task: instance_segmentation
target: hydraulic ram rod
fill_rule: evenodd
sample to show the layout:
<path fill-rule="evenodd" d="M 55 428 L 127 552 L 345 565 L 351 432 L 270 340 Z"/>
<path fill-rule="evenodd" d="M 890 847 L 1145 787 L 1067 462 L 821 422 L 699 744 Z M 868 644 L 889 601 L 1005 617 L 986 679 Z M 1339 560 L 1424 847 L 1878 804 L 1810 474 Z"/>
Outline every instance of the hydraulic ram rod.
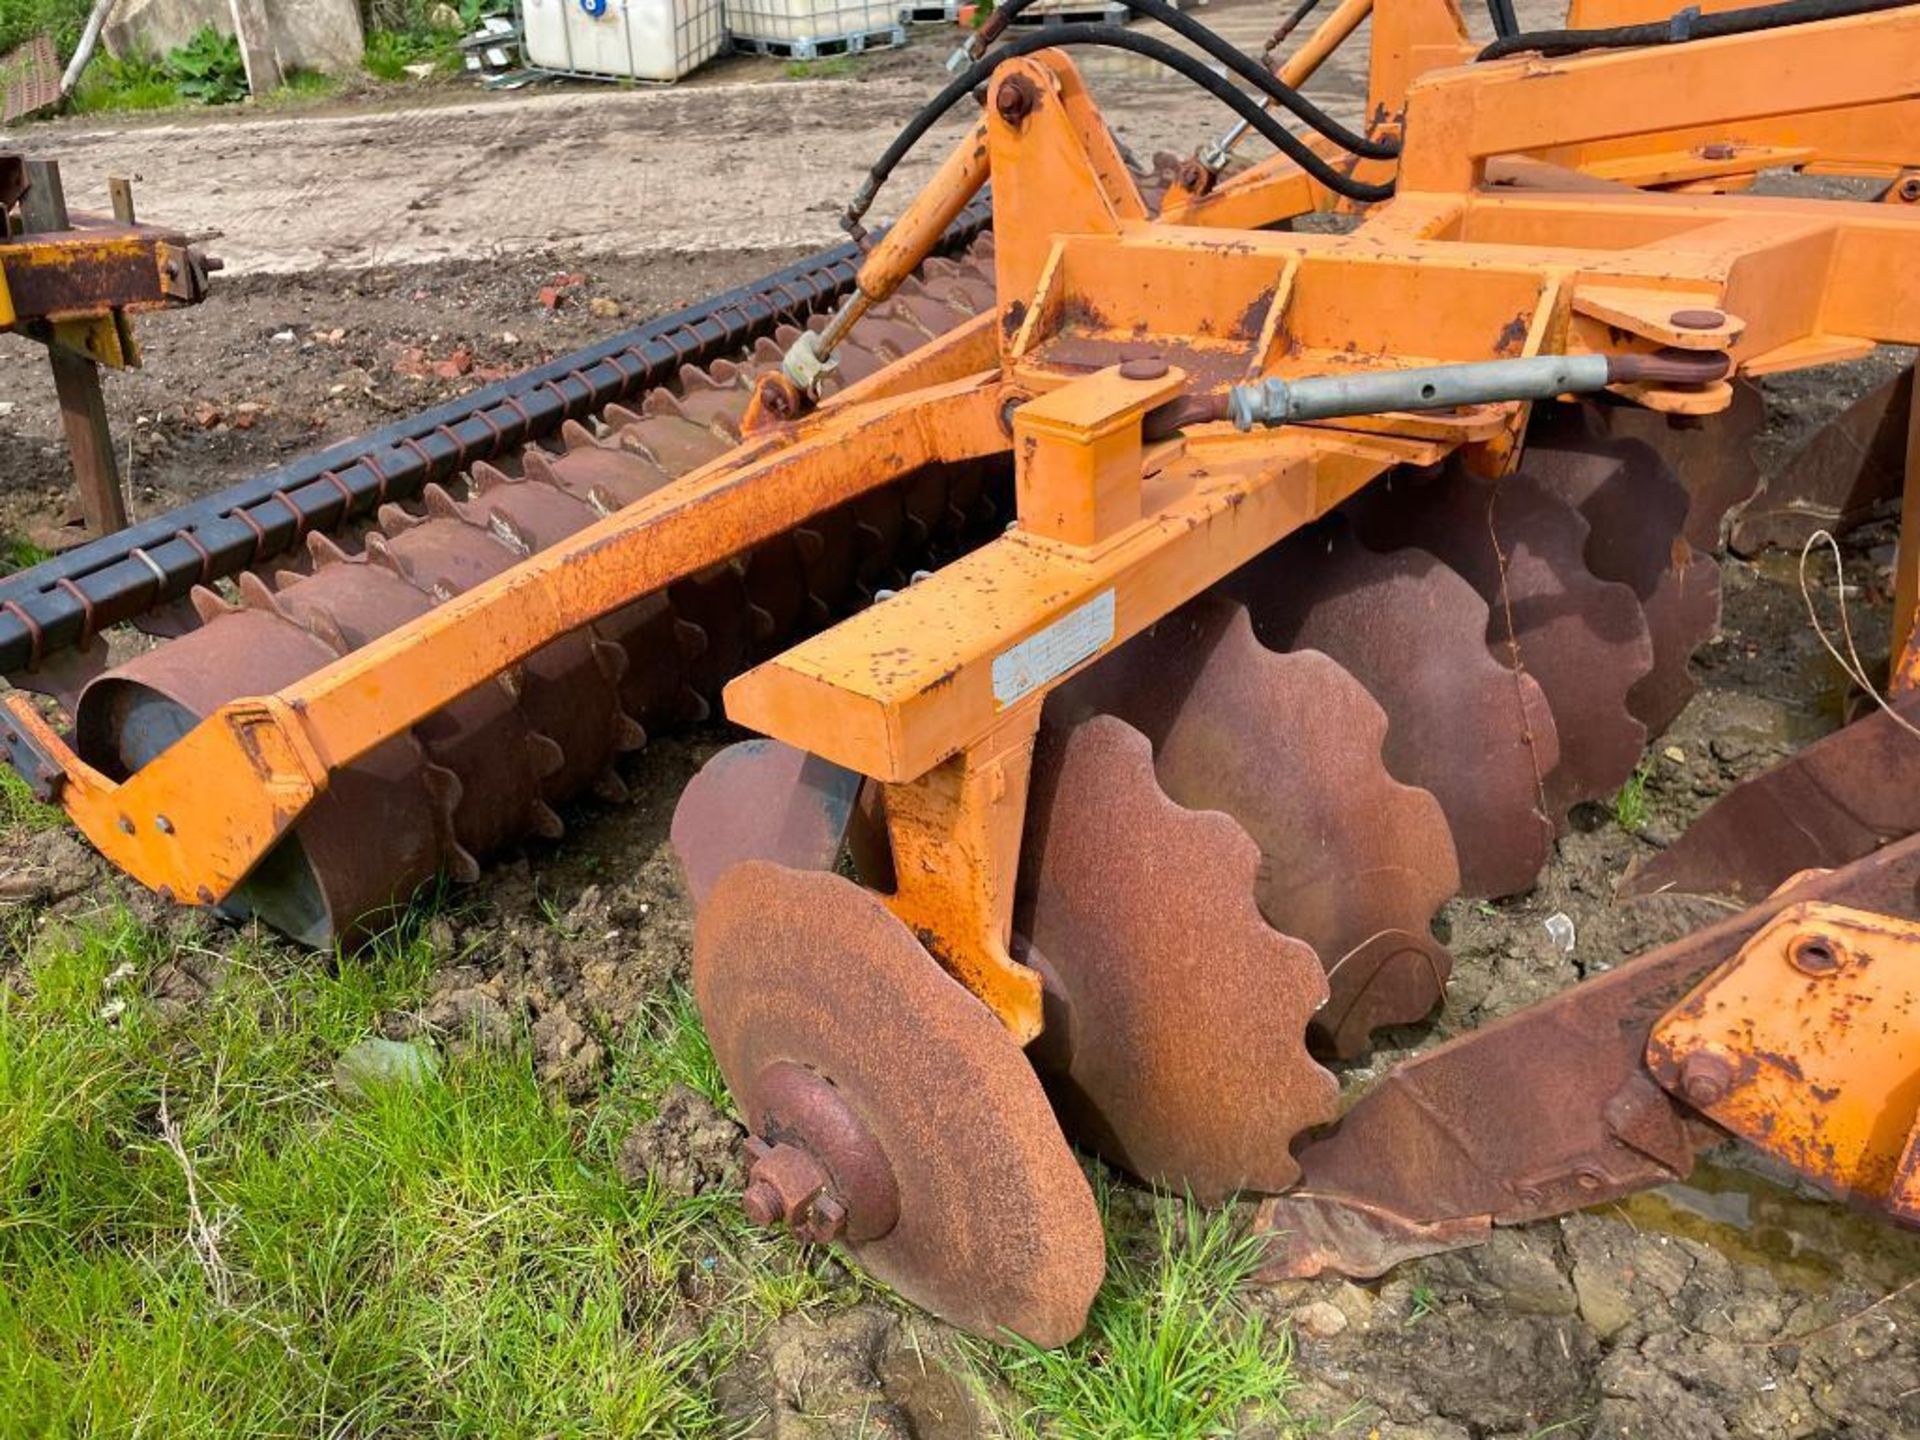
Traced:
<path fill-rule="evenodd" d="M 1368 371 L 1287 379 L 1275 377 L 1231 387 L 1225 399 L 1225 414 L 1240 431 L 1318 420 L 1406 411 L 1425 411 L 1504 402 L 1549 400 L 1563 394 L 1591 393 L 1615 384 L 1652 380 L 1667 383 L 1710 383 L 1726 376 L 1729 357 L 1719 352 L 1671 352 L 1657 355 L 1554 355 L 1408 369 Z"/>

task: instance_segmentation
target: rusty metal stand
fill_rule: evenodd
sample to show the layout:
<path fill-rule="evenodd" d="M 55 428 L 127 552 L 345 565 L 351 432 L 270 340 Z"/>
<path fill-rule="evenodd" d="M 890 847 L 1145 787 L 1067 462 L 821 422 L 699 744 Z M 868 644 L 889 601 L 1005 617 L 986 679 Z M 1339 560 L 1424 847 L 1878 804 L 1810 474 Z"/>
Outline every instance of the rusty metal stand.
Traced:
<path fill-rule="evenodd" d="M 97 363 L 56 343 L 49 345 L 49 356 L 86 526 L 93 535 L 104 535 L 124 528 L 130 521 L 118 470 Z M 66 230 L 70 222 L 57 162 L 29 160 L 26 164 L 30 187 L 21 200 L 21 216 L 26 232 Z"/>

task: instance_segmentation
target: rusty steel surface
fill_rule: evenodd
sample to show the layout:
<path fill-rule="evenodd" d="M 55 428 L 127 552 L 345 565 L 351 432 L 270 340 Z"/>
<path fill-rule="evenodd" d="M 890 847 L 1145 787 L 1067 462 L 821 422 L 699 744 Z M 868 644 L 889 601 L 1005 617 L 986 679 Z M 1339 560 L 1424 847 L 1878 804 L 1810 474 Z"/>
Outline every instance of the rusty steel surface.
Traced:
<path fill-rule="evenodd" d="M 1378 1274 L 1400 1260 L 1483 1239 L 1494 1224 L 1513 1224 L 1567 1212 L 1684 1176 L 1713 1134 L 1649 1074 L 1646 1049 L 1653 1026 L 1698 983 L 1783 910 L 1808 900 L 1908 915 L 1920 908 L 1920 837 L 1900 842 L 1841 870 L 1808 876 L 1790 891 L 1418 1056 L 1393 1070 L 1345 1113 L 1336 1129 L 1301 1148 L 1302 1181 L 1296 1191 L 1265 1203 L 1257 1223 L 1272 1237 L 1266 1277 L 1276 1279 L 1334 1271 L 1359 1277 Z"/>
<path fill-rule="evenodd" d="M 1471 583 L 1489 607 L 1488 642 L 1497 658 L 1539 683 L 1551 711 L 1559 744 L 1557 765 L 1542 778 L 1546 813 L 1557 821 L 1576 803 L 1611 797 L 1639 763 L 1647 738 L 1646 726 L 1628 710 L 1627 696 L 1653 668 L 1653 649 L 1642 604 L 1629 586 L 1597 577 L 1584 560 L 1590 529 L 1579 513 L 1525 471 L 1495 482 L 1480 481 L 1451 465 L 1438 478 L 1377 485 L 1349 507 L 1361 540 L 1375 549 L 1414 545 L 1434 553 Z"/>
<path fill-rule="evenodd" d="M 51 35 L 42 34 L 0 57 L 0 124 L 8 124 L 58 104 L 61 98 L 62 69 Z M 0 189 L 0 210 L 12 200 Z"/>
<path fill-rule="evenodd" d="M 1722 794 L 1673 844 L 1634 867 L 1620 883 L 1622 896 L 1642 896 L 1670 892 L 1726 896 L 1751 905 L 1801 870 L 1839 867 L 1920 830 L 1920 739 L 1907 726 L 1920 721 L 1920 696 L 1910 692 L 1895 695 L 1894 707 L 1906 724 L 1878 708 Z"/>
<path fill-rule="evenodd" d="M 1329 974 L 1331 997 L 1311 1022 L 1315 1050 L 1348 1061 L 1368 1052 L 1374 1029 L 1422 1020 L 1440 1002 L 1452 959 L 1429 933 L 1433 915 L 1460 887 L 1446 816 L 1432 794 L 1395 780 L 1382 760 L 1388 719 L 1360 682 L 1328 656 L 1310 651 L 1279 654 L 1258 642 L 1243 607 L 1209 595 L 1185 606 L 1059 693 L 1058 713 L 1111 713 L 1149 737 L 1159 786 L 1181 807 L 1231 815 L 1260 849 L 1257 903 L 1273 928 L 1312 947 Z"/>
<path fill-rule="evenodd" d="M 1770 547 L 1798 551 L 1813 532 L 1822 528 L 1837 535 L 1871 517 L 1887 501 L 1900 495 L 1907 464 L 1908 432 L 1914 372 L 1911 366 L 1857 398 L 1837 419 L 1817 429 L 1811 438 L 1769 475 L 1765 485 L 1740 514 L 1732 529 L 1731 547 L 1742 554 L 1753 554 Z"/>
<path fill-rule="evenodd" d="M 1579 512 L 1589 527 L 1584 561 L 1596 577 L 1629 585 L 1640 601 L 1652 648 L 1652 668 L 1627 692 L 1626 706 L 1651 735 L 1660 733 L 1678 716 L 1697 688 L 1689 671 L 1690 656 L 1716 632 L 1720 617 L 1719 570 L 1713 556 L 1696 551 L 1684 535 L 1690 500 L 1678 478 L 1651 446 L 1639 441 L 1577 441 L 1567 444 L 1530 437 L 1525 459 L 1526 473 Z"/>
<path fill-rule="evenodd" d="M 1306 1024 L 1329 994 L 1325 972 L 1309 946 L 1272 929 L 1255 903 L 1261 859 L 1255 842 L 1225 813 L 1184 810 L 1159 787 L 1148 738 L 1119 719 L 1099 714 L 1063 730 L 1045 729 L 1035 764 L 1015 926 L 1046 986 L 1047 1028 L 1030 1052 L 1075 1140 L 1151 1183 L 1213 1202 L 1239 1189 L 1280 1191 L 1299 1173 L 1287 1145 L 1292 1136 L 1334 1114 L 1337 1084 L 1307 1053 Z"/>
<path fill-rule="evenodd" d="M 912 492 L 923 523 L 904 523 L 906 500 L 880 498 L 816 516 L 813 524 L 665 593 L 641 596 L 584 630 L 560 637 L 495 681 L 474 689 L 337 774 L 326 796 L 236 892 L 228 909 L 255 916 L 310 945 L 374 928 L 436 872 L 477 880 L 480 858 L 521 837 L 557 838 L 564 828 L 556 806 L 591 788 L 614 800 L 625 792 L 612 763 L 655 731 L 707 719 L 721 683 L 772 645 L 870 600 L 875 577 L 903 579 L 899 568 L 977 541 L 989 513 L 979 473 L 924 476 Z M 573 423 L 563 428 L 566 452 L 526 451 L 520 477 L 486 464 L 475 468 L 464 500 L 430 483 L 419 512 L 388 504 L 357 554 L 318 534 L 309 536 L 310 573 L 281 570 L 272 586 L 243 571 L 238 608 L 201 591 L 199 628 L 89 681 L 74 707 L 78 754 L 116 778 L 135 773 L 225 700 L 273 690 L 359 650 L 618 509 L 655 493 L 681 471 L 727 449 L 748 400 L 751 366 L 684 368 L 673 391 L 655 391 L 634 409 L 611 407 L 605 436 Z M 977 272 L 955 271 L 938 305 L 910 289 L 924 316 L 956 322 L 990 297 Z M 300 657 L 266 678 L 255 651 Z M 167 719 L 163 730 L 139 720 L 156 704 Z M 826 532 L 848 537 L 838 549 L 820 538 Z M 848 345 L 864 349 L 868 336 L 857 328 Z"/>
<path fill-rule="evenodd" d="M 782 1214 L 796 1200 L 805 1226 L 824 1223 L 866 1269 L 918 1305 L 974 1334 L 1002 1340 L 1008 1331 L 1041 1346 L 1061 1344 L 1079 1332 L 1104 1271 L 1104 1239 L 1091 1192 L 1022 1050 L 987 1009 L 942 971 L 879 898 L 836 875 L 796 872 L 755 860 L 730 869 L 715 886 L 696 923 L 692 974 L 695 995 L 718 1061 L 747 1126 L 763 1141 L 803 1151 L 829 1176 L 824 1191 L 846 1215 L 838 1222 L 807 1193 L 805 1168 L 787 1160 L 772 1174 L 756 1159 L 756 1182 L 775 1189 Z M 770 1216 L 776 1196 L 762 1189 L 751 1203 Z M 793 1074 L 796 1066 L 831 1090 Z"/>
<path fill-rule="evenodd" d="M 671 823 L 670 840 L 690 895 L 697 907 L 726 868 L 745 859 L 767 860 L 795 870 L 831 870 L 839 857 L 862 785 L 862 776 L 775 741 L 755 738 L 730 745 L 708 760 L 681 794 Z"/>
<path fill-rule="evenodd" d="M 1499 664 L 1487 647 L 1488 605 L 1459 574 L 1425 551 L 1406 547 L 1383 555 L 1363 547 L 1346 524 L 1336 519 L 1272 550 L 1228 581 L 1228 589 L 1247 604 L 1257 633 L 1273 649 L 1308 648 L 1326 653 L 1362 683 L 1389 717 L 1384 756 L 1393 776 L 1433 793 L 1447 817 L 1465 894 L 1482 898 L 1517 893 L 1532 886 L 1550 854 L 1555 828 L 1542 809 L 1542 779 L 1558 762 L 1558 739 L 1546 698 L 1535 679 Z"/>
<path fill-rule="evenodd" d="M 1762 478 L 1751 448 L 1765 421 L 1765 401 L 1757 385 L 1740 378 L 1733 385 L 1729 408 L 1711 416 L 1666 415 L 1607 399 L 1582 401 L 1548 412 L 1550 443 L 1576 445 L 1586 441 L 1640 441 L 1653 449 L 1687 491 L 1688 505 L 1683 536 L 1695 551 L 1715 555 L 1727 544 L 1728 533 L 1758 491 Z"/>
<path fill-rule="evenodd" d="M 1653 1027 L 1647 1058 L 1655 1079 L 1721 1126 L 1840 1197 L 1920 1226 L 1920 1173 L 1912 1168 L 1914 1138 L 1920 1123 L 1920 930 L 1912 921 L 1839 905 L 1808 902 L 1786 907 Z"/>

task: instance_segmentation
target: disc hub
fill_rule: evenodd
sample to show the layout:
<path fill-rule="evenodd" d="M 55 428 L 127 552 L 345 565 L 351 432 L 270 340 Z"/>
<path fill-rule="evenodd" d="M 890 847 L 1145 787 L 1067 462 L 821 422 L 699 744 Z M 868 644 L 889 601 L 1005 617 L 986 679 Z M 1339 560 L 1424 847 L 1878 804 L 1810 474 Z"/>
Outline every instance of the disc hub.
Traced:
<path fill-rule="evenodd" d="M 754 1079 L 750 1109 L 756 1133 L 745 1142 L 751 1165 L 742 1204 L 749 1221 L 771 1229 L 784 1224 L 802 1241 L 824 1244 L 843 1237 L 856 1243 L 877 1239 L 893 1229 L 898 1219 L 898 1190 L 889 1159 L 872 1133 L 828 1078 L 802 1066 L 781 1060 L 764 1067 Z"/>

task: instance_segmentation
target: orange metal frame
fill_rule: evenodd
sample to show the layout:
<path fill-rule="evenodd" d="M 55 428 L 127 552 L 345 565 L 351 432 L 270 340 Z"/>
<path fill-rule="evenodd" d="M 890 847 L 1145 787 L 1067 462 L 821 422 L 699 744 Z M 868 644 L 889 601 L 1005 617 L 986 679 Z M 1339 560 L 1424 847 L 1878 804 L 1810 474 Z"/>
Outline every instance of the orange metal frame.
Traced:
<path fill-rule="evenodd" d="M 1507 177 L 1572 189 L 1588 182 L 1714 193 L 1746 189 L 1763 169 L 1784 167 L 1885 180 L 1883 200 L 1910 205 L 1920 198 L 1920 104 L 1910 99 L 1863 102 L 1848 84 L 1822 94 L 1820 84 L 1802 85 L 1823 66 L 1843 68 L 1864 61 L 1842 29 L 1792 57 L 1790 73 L 1778 61 L 1738 76 L 1717 57 L 1725 53 L 1692 44 L 1651 52 L 1603 52 L 1557 59 L 1528 56 L 1468 68 L 1477 49 L 1453 0 L 1345 0 L 1279 72 L 1290 84 L 1301 85 L 1359 18 L 1370 15 L 1373 31 L 1366 115 L 1377 139 L 1401 135 L 1416 91 L 1430 83 L 1450 90 L 1441 106 L 1451 119 L 1417 126 L 1416 142 L 1430 155 L 1465 157 L 1444 130 L 1482 126 L 1478 163 L 1500 156 Z M 1182 223 L 1253 229 L 1317 210 L 1351 208 L 1282 155 L 1245 169 L 1202 195 L 1176 184 L 1162 207 L 1162 217 Z M 1584 29 L 1665 20 L 1673 8 L 1669 0 L 1572 0 L 1567 24 Z M 1357 180 L 1381 181 L 1395 174 L 1391 161 L 1348 161 Z M 1552 105 L 1529 109 L 1546 77 L 1555 80 Z M 1751 0 L 1704 0 L 1705 13 L 1738 8 Z M 1656 127 L 1646 121 L 1655 96 L 1662 115 Z M 1656 71 L 1658 92 L 1642 88 Z M 1343 156 L 1323 145 L 1329 161 Z"/>
<path fill-rule="evenodd" d="M 1217 424 L 1149 444 L 1142 421 L 1157 405 L 1250 378 L 1555 353 L 1725 349 L 1748 374 L 1845 358 L 1881 342 L 1920 343 L 1920 215 L 1885 205 L 1728 196 L 1494 191 L 1481 182 L 1498 156 L 1624 126 L 1582 125 L 1580 116 L 1635 114 L 1648 134 L 1795 105 L 1822 110 L 1884 106 L 1920 97 L 1920 15 L 1892 12 L 1651 52 L 1481 66 L 1429 75 L 1409 90 L 1400 193 L 1344 236 L 1235 231 L 1150 220 L 1070 60 L 1052 51 L 1003 64 L 993 83 L 1030 86 L 1039 102 L 1015 121 L 987 105 L 984 160 L 956 158 L 902 220 L 902 235 L 921 234 L 992 174 L 1001 310 L 792 421 L 759 414 L 757 432 L 733 453 L 275 695 L 231 702 L 123 784 L 85 766 L 23 699 L 9 696 L 9 721 L 59 766 L 66 809 L 102 852 L 152 888 L 210 905 L 226 895 L 292 826 L 334 771 L 568 631 L 927 464 L 1012 455 L 1021 517 L 1014 530 L 910 589 L 738 678 L 725 697 L 731 718 L 883 781 L 900 886 L 889 902 L 937 956 L 1024 1041 L 1041 1027 L 1038 980 L 1008 955 L 1012 892 L 1038 711 L 1049 689 L 1389 469 L 1460 454 L 1490 474 L 1514 463 L 1527 407 L 1369 417 L 1244 435 Z M 1628 398 L 1659 409 L 1703 414 L 1728 403 L 1723 384 L 1640 388 Z M 916 257 L 904 243 L 871 260 L 861 288 L 877 295 Z M 1675 323 L 1680 310 L 1719 312 L 1704 329 Z"/>

